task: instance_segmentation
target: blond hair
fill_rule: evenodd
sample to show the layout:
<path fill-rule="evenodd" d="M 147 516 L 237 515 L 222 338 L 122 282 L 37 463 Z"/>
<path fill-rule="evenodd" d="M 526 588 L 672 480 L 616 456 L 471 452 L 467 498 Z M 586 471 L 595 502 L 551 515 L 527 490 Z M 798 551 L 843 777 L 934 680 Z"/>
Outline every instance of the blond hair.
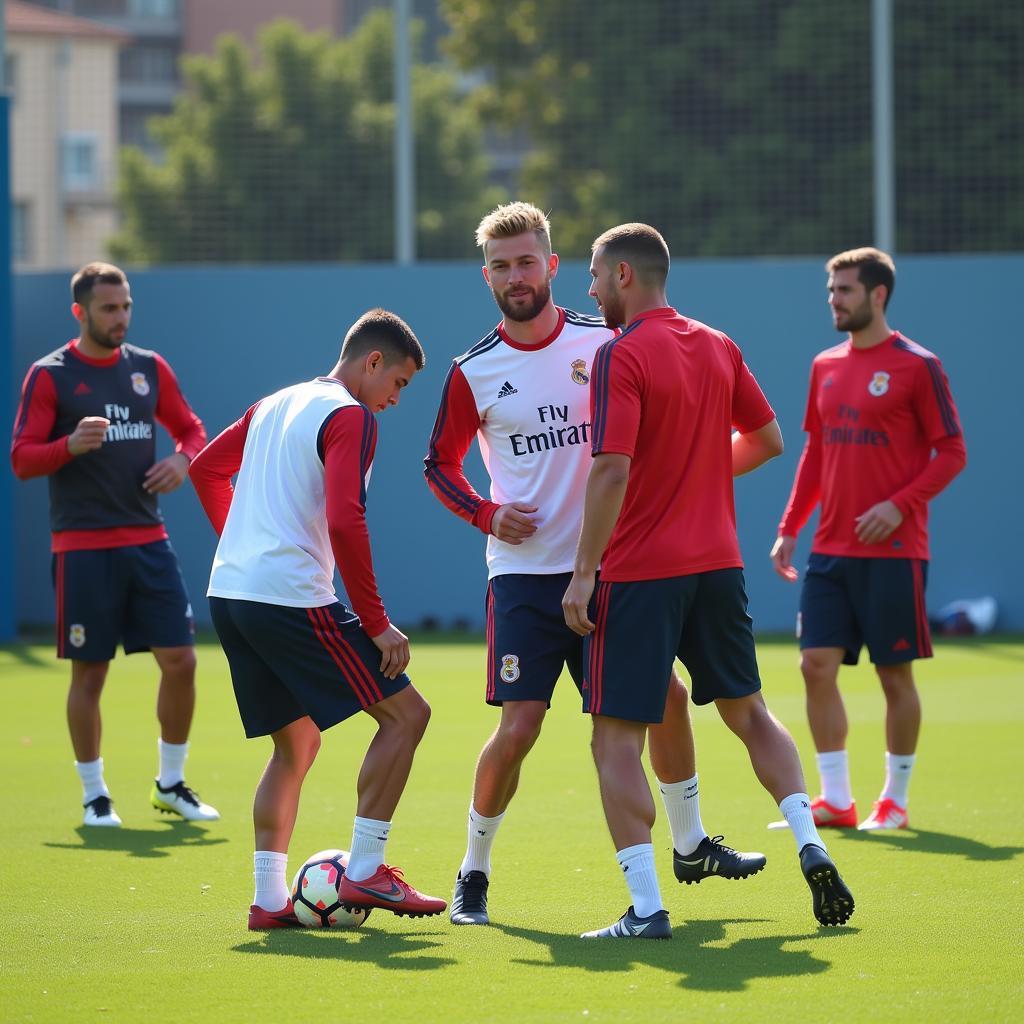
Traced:
<path fill-rule="evenodd" d="M 497 207 L 485 216 L 477 227 L 475 239 L 477 245 L 484 249 L 486 256 L 486 243 L 495 239 L 514 237 L 529 232 L 534 233 L 540 242 L 547 256 L 551 254 L 550 227 L 546 215 L 537 207 L 529 203 L 518 201 Z"/>

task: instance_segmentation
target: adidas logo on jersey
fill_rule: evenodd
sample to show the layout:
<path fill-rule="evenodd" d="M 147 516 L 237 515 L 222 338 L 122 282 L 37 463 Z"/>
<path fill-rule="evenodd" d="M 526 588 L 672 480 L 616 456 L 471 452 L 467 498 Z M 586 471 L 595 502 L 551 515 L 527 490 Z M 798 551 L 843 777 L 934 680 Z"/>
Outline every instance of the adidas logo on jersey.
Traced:
<path fill-rule="evenodd" d="M 518 393 L 518 390 L 508 381 L 506 381 L 499 390 L 497 396 L 499 399 L 505 397 Z"/>
<path fill-rule="evenodd" d="M 73 393 L 75 395 L 83 395 L 92 394 L 91 389 L 84 381 L 80 381 L 76 386 Z"/>

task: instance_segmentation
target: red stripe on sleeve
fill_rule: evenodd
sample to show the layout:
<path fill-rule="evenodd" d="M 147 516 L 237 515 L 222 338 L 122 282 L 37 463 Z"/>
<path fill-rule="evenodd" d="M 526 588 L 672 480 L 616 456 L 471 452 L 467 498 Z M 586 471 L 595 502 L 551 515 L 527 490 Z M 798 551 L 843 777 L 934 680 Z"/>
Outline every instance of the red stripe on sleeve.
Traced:
<path fill-rule="evenodd" d="M 173 370 L 161 356 L 154 353 L 157 368 L 158 386 L 158 397 L 155 413 L 157 419 L 168 431 L 176 442 L 176 451 L 186 455 L 190 461 L 201 451 L 206 443 L 206 432 L 203 423 L 187 403 Z"/>

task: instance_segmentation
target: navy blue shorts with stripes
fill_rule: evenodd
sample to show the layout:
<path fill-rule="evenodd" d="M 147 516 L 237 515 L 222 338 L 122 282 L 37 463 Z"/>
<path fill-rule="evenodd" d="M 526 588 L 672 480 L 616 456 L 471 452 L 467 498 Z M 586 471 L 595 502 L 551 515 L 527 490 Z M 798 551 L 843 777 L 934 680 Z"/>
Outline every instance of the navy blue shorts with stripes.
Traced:
<path fill-rule="evenodd" d="M 933 655 L 924 597 L 928 566 L 927 561 L 904 558 L 858 558 L 811 553 L 802 586 L 797 631 L 800 648 L 844 648 L 844 664 L 857 664 L 861 646 L 867 646 L 871 662 L 877 665 L 898 664 Z"/>
<path fill-rule="evenodd" d="M 77 550 L 53 554 L 51 568 L 55 592 L 57 621 L 57 657 L 85 661 L 110 661 L 114 656 L 119 641 L 127 654 L 162 648 L 190 646 L 194 643 L 194 623 L 192 610 L 178 563 L 168 539 L 143 544 L 104 549 Z"/>
<path fill-rule="evenodd" d="M 671 672 L 677 656 L 690 676 L 692 701 L 700 706 L 718 699 L 742 698 L 761 689 L 742 569 L 730 568 L 664 579 L 630 582 L 598 582 L 589 615 L 596 628 L 584 642 L 584 712 L 654 724 L 662 721 Z"/>
<path fill-rule="evenodd" d="M 550 706 L 552 694 L 563 669 L 567 667 L 578 689 L 582 686 L 582 638 L 566 626 L 561 602 L 572 576 L 571 572 L 554 574 L 503 574 L 489 580 L 486 597 L 487 646 L 488 665 L 486 699 L 488 704 L 500 705 L 507 701 L 544 701 Z"/>
<path fill-rule="evenodd" d="M 213 623 L 228 660 L 235 696 L 247 738 L 271 734 L 307 715 L 322 731 L 403 690 L 411 681 L 404 673 L 392 680 L 380 673 L 381 653 L 360 625 L 358 617 L 339 602 L 316 608 L 299 608 L 217 597 L 209 598 Z"/>

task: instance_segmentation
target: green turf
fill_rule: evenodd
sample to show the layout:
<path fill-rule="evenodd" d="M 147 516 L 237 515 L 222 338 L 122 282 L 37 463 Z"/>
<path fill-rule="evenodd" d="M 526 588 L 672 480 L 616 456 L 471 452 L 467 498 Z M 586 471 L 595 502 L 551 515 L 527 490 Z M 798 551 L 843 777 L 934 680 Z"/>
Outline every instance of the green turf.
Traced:
<path fill-rule="evenodd" d="M 600 813 L 584 720 L 571 687 L 563 684 L 496 845 L 489 928 L 452 928 L 445 917 L 408 921 L 377 912 L 362 931 L 249 933 L 243 927 L 251 892 L 250 799 L 267 752 L 267 742 L 242 739 L 221 652 L 206 645 L 200 651 L 200 693 L 188 778 L 223 814 L 222 822 L 200 827 L 163 820 L 147 804 L 156 757 L 152 661 L 144 655 L 115 661 L 104 699 L 106 775 L 126 827 L 110 832 L 79 827 L 79 790 L 62 716 L 66 671 L 43 646 L 0 649 L 6 708 L 0 731 L 0 777 L 4 779 L 3 918 L 0 924 L 0 1018 L 9 1021 L 207 1021 L 348 1020 L 476 1022 L 744 1020 L 1021 1020 L 1022 858 L 1024 846 L 1019 790 L 1024 699 L 1024 644 L 942 644 L 934 660 L 919 666 L 926 720 L 912 787 L 912 831 L 877 835 L 829 834 L 830 849 L 855 894 L 858 908 L 849 926 L 829 931 L 816 927 L 789 833 L 764 830 L 778 811 L 754 780 L 745 753 L 709 708 L 695 712 L 704 823 L 740 847 L 765 851 L 769 867 L 754 879 L 679 887 L 670 876 L 668 830 L 660 820 L 655 834 L 663 889 L 676 931 L 672 942 L 582 943 L 578 932 L 613 921 L 629 902 Z M 447 896 L 464 847 L 465 816 L 476 755 L 496 716 L 481 701 L 482 649 L 471 645 L 423 645 L 414 649 L 413 674 L 434 710 L 387 852 L 420 890 Z M 354 774 L 371 730 L 368 719 L 332 729 L 307 783 L 292 851 L 291 870 L 316 849 L 350 845 Z M 883 778 L 882 700 L 869 667 L 844 671 L 855 794 L 864 813 Z M 760 657 L 768 702 L 792 730 L 809 768 L 813 763 L 792 645 L 764 644 Z"/>

